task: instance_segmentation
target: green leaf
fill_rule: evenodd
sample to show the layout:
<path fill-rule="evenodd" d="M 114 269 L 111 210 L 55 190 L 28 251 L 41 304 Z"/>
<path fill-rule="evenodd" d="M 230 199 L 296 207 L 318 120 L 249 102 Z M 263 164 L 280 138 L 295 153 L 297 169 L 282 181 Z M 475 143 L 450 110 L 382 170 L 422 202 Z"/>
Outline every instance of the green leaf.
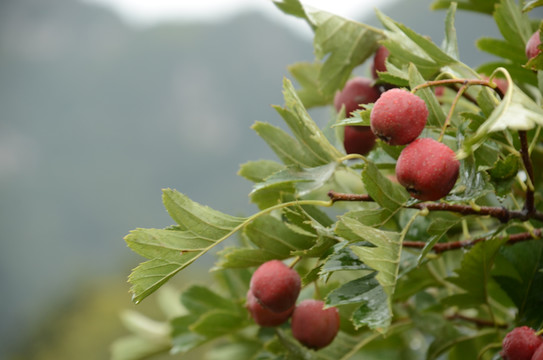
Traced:
<path fill-rule="evenodd" d="M 194 323 L 189 326 L 190 330 L 207 338 L 214 338 L 225 335 L 228 335 L 248 325 L 247 317 L 237 313 L 228 312 L 218 309 L 216 310 L 212 310 L 206 313 L 202 316 Z"/>
<path fill-rule="evenodd" d="M 287 14 L 292 15 L 296 17 L 307 19 L 307 17 L 304 9 L 302 4 L 301 4 L 299 0 L 274 0 L 273 3 L 282 11 Z"/>
<path fill-rule="evenodd" d="M 298 141 L 304 152 L 312 161 L 312 166 L 324 165 L 341 157 L 342 155 L 326 138 L 323 133 L 310 117 L 297 94 L 292 84 L 288 79 L 284 79 L 283 86 L 283 92 L 285 100 L 285 108 L 275 106 L 276 111 L 281 115 Z M 299 155 L 294 152 L 294 156 Z"/>
<path fill-rule="evenodd" d="M 207 352 L 206 353 L 206 360 L 223 360 L 227 359 L 244 360 L 254 360 L 256 355 L 262 348 L 261 342 L 253 340 L 247 339 L 236 339 L 236 343 L 229 343 L 219 344 L 214 347 Z"/>
<path fill-rule="evenodd" d="M 488 75 L 492 74 L 497 68 L 503 68 L 507 70 L 511 76 L 516 81 L 520 83 L 526 83 L 532 85 L 537 86 L 537 78 L 534 72 L 524 67 L 524 65 L 507 62 L 494 61 L 496 62 L 490 62 L 483 64 L 476 69 L 478 73 Z"/>
<path fill-rule="evenodd" d="M 404 205 L 406 201 L 411 197 L 404 188 L 397 184 L 393 183 L 380 172 L 374 163 L 367 161 L 362 172 L 362 179 L 368 193 L 372 198 L 376 202 L 384 208 L 388 210 L 391 214 L 395 212 Z"/>
<path fill-rule="evenodd" d="M 476 305 L 482 304 L 488 302 L 488 287 L 489 283 L 492 279 L 490 274 L 496 256 L 498 251 L 508 239 L 506 238 L 493 238 L 489 240 L 477 243 L 463 258 L 460 268 L 455 271 L 457 276 L 447 279 L 465 291 L 465 292 L 449 297 L 446 301 L 452 303 L 462 306 L 471 304 Z"/>
<path fill-rule="evenodd" d="M 129 277 L 129 281 L 132 285 L 133 301 L 138 303 L 159 288 L 178 272 L 191 264 L 202 255 L 235 232 L 247 219 L 237 217 L 233 217 L 194 202 L 184 195 L 171 189 L 164 189 L 163 194 L 163 201 L 169 214 L 178 224 L 177 230 L 137 229 L 125 237 L 128 246 L 138 253 L 151 259 L 135 268 Z"/>
<path fill-rule="evenodd" d="M 319 88 L 319 78 L 322 68 L 322 64 L 319 62 L 310 63 L 306 62 L 299 62 L 287 67 L 289 71 L 297 82 L 301 85 L 301 89 L 297 89 L 297 93 L 300 99 L 306 108 L 312 108 L 312 107 L 329 105 L 333 100 L 333 93 L 326 94 Z"/>
<path fill-rule="evenodd" d="M 321 165 L 320 161 L 315 160 L 311 153 L 310 153 L 297 141 L 285 131 L 268 123 L 260 122 L 256 122 L 252 127 L 257 133 L 270 147 L 285 165 L 297 165 L 303 167 L 311 167 Z"/>
<path fill-rule="evenodd" d="M 457 6 L 457 2 L 451 4 L 447 12 L 445 23 L 445 37 L 443 41 L 442 48 L 445 53 L 451 57 L 455 59 L 459 59 L 458 43 L 457 39 L 457 35 L 454 23 L 455 23 L 455 17 Z"/>
<path fill-rule="evenodd" d="M 505 59 L 509 59 L 515 63 L 522 64 L 526 61 L 526 57 L 524 53 L 524 46 L 521 44 L 517 44 L 513 45 L 506 41 L 498 39 L 484 37 L 478 39 L 476 43 L 477 47 L 481 50 Z"/>
<path fill-rule="evenodd" d="M 328 294 L 325 301 L 327 306 L 337 306 L 351 304 L 362 304 L 359 308 L 355 310 L 352 317 L 352 321 L 355 328 L 359 328 L 363 326 L 367 326 L 375 330 L 382 332 L 386 332 L 390 325 L 392 316 L 391 310 L 388 304 L 387 294 L 375 277 L 376 272 L 348 282 Z"/>
<path fill-rule="evenodd" d="M 543 0 L 533 0 L 525 2 L 524 6 L 522 10 L 525 13 L 533 10 L 534 8 L 543 6 Z"/>
<path fill-rule="evenodd" d="M 442 215 L 433 220 L 428 227 L 427 231 L 430 236 L 425 247 L 424 247 L 419 256 L 417 261 L 419 266 L 436 243 L 440 241 L 440 239 L 444 237 L 449 230 L 456 225 L 461 222 L 462 218 L 461 216 L 454 214 L 447 215 L 439 214 Z"/>
<path fill-rule="evenodd" d="M 529 130 L 533 128 L 537 125 L 543 125 L 543 110 L 527 95 L 514 84 L 510 84 L 509 89 L 500 103 L 494 110 L 490 116 L 478 129 L 475 134 L 465 141 L 463 150 L 459 155 L 460 159 L 464 157 L 482 144 L 487 138 L 490 133 L 505 130 Z"/>
<path fill-rule="evenodd" d="M 431 8 L 432 10 L 445 9 L 449 9 L 452 3 L 457 3 L 458 9 L 482 13 L 487 14 L 493 14 L 495 5 L 500 1 L 498 0 L 469 0 L 465 1 L 451 0 L 437 0 L 432 3 Z"/>
<path fill-rule="evenodd" d="M 441 128 L 445 122 L 446 115 L 441 105 L 437 99 L 433 88 L 427 87 L 421 89 L 416 92 L 416 95 L 423 99 L 427 106 L 429 112 L 427 122 L 428 125 L 437 127 Z M 426 83 L 426 81 L 418 71 L 414 65 L 410 63 L 409 70 L 409 84 L 411 88 L 413 88 L 419 85 Z"/>
<path fill-rule="evenodd" d="M 527 14 L 522 13 L 521 7 L 513 0 L 501 0 L 500 4 L 496 5 L 496 9 L 494 13 L 494 18 L 502 35 L 507 42 L 514 46 L 524 46 L 532 34 L 531 23 Z"/>
<path fill-rule="evenodd" d="M 291 166 L 277 172 L 265 179 L 265 181 L 255 184 L 252 191 L 260 191 L 269 187 L 274 187 L 278 185 L 292 184 L 296 188 L 298 196 L 304 196 L 321 187 L 332 178 L 338 165 L 338 162 L 332 162 L 325 165 L 309 168 L 301 168 L 297 166 Z"/>
<path fill-rule="evenodd" d="M 410 62 L 415 65 L 425 79 L 440 71 L 441 67 L 457 63 L 457 60 L 448 55 L 430 40 L 412 30 L 404 25 L 393 20 L 377 10 L 377 14 L 380 20 L 388 30 L 385 31 L 386 39 L 383 43 L 390 52 L 392 57 L 405 66 L 408 66 Z"/>
<path fill-rule="evenodd" d="M 376 278 L 383 287 L 386 293 L 391 297 L 394 292 L 395 286 L 399 269 L 399 263 L 401 252 L 401 234 L 397 233 L 380 230 L 365 225 L 349 217 L 340 217 L 336 227 L 336 233 L 349 241 L 357 243 L 363 241 L 369 242 L 372 246 L 352 246 L 351 248 L 356 255 L 367 265 L 378 272 Z"/>
<path fill-rule="evenodd" d="M 320 271 L 321 276 L 326 276 L 332 273 L 337 271 L 358 270 L 372 270 L 367 265 L 363 263 L 360 259 L 351 249 L 348 242 L 340 242 L 334 246 L 332 254 L 326 259 Z"/>
<path fill-rule="evenodd" d="M 207 287 L 202 285 L 194 285 L 183 291 L 181 298 L 181 302 L 186 309 L 192 314 L 197 315 L 201 315 L 210 311 L 220 309 L 224 311 L 236 312 L 238 311 L 238 307 L 233 301 L 222 296 L 211 290 Z"/>
<path fill-rule="evenodd" d="M 207 341 L 206 337 L 196 333 L 190 330 L 190 326 L 198 320 L 199 315 L 191 314 L 189 315 L 181 316 L 170 321 L 172 328 L 171 336 L 172 338 L 171 343 L 172 347 L 170 351 L 173 354 L 183 353 L 195 348 L 203 344 Z"/>
<path fill-rule="evenodd" d="M 502 249 L 502 253 L 507 260 L 518 273 L 507 276 L 502 275 L 495 278 L 517 307 L 518 311 L 517 318 L 517 324 L 526 325 L 538 329 L 543 325 L 543 293 L 543 241 L 539 240 L 534 240 L 516 244 Z"/>
<path fill-rule="evenodd" d="M 167 352 L 169 350 L 171 345 L 168 341 L 160 341 L 156 339 L 151 339 L 133 335 L 129 335 L 118 339 L 114 341 L 111 347 L 111 360 L 135 360 L 146 359 L 152 356 Z"/>
<path fill-rule="evenodd" d="M 267 215 L 258 218 L 246 226 L 243 233 L 258 247 L 283 258 L 290 256 L 291 252 L 310 248 L 316 243 L 316 235 L 293 231 L 292 228 L 279 219 L 271 215 Z"/>
<path fill-rule="evenodd" d="M 250 161 L 246 163 L 241 165 L 238 174 L 239 175 L 255 183 L 264 181 L 268 177 L 284 168 L 284 165 L 271 160 L 260 160 L 256 161 Z"/>
<path fill-rule="evenodd" d="M 319 77 L 319 89 L 326 96 L 331 96 L 345 84 L 355 67 L 359 65 L 372 56 L 379 46 L 378 41 L 382 39 L 383 35 L 381 30 L 320 10 L 312 9 L 307 11 L 308 18 L 315 28 L 314 47 L 317 59 L 321 60 L 326 57 L 321 69 Z"/>

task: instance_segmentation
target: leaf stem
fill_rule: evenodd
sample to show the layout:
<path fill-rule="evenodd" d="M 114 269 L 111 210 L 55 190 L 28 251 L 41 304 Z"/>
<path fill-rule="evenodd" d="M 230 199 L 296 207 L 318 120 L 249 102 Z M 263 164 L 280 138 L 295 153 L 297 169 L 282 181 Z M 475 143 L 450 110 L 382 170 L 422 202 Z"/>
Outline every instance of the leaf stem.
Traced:
<path fill-rule="evenodd" d="M 442 127 L 441 132 L 437 140 L 438 142 L 442 141 L 445 134 L 446 129 L 449 127 L 454 110 L 460 99 L 465 91 L 467 90 L 469 82 L 470 81 L 466 80 L 462 83 L 462 85 L 458 91 L 452 103 L 444 123 Z"/>

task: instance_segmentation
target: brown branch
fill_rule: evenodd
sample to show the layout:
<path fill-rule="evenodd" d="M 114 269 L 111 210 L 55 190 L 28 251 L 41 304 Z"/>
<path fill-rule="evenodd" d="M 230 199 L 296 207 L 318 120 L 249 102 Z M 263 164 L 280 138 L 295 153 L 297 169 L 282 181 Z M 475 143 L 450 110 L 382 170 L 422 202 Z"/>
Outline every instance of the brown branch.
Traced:
<path fill-rule="evenodd" d="M 431 249 L 434 253 L 438 254 L 447 251 L 460 249 L 470 247 L 480 242 L 486 241 L 490 238 L 487 237 L 483 237 L 470 240 L 459 241 L 443 243 L 436 243 Z M 508 235 L 506 244 L 511 245 L 519 242 L 537 239 L 542 237 L 542 229 L 536 229 L 532 232 L 528 232 Z M 427 244 L 426 242 L 418 241 L 404 241 L 403 243 L 403 247 L 423 249 Z"/>
<path fill-rule="evenodd" d="M 512 219 L 518 219 L 522 221 L 525 221 L 532 218 L 543 221 L 543 214 L 535 211 L 528 213 L 525 211 L 514 211 L 501 207 L 491 207 L 487 206 L 473 207 L 468 205 L 433 202 L 423 202 L 404 207 L 405 208 L 434 211 L 448 211 L 458 213 L 464 215 L 473 215 L 490 216 L 499 220 L 504 223 L 508 222 Z M 350 201 L 373 202 L 374 200 L 368 194 L 351 194 L 339 193 L 332 190 L 327 193 L 328 195 L 333 202 L 342 201 Z"/>
<path fill-rule="evenodd" d="M 470 317 L 460 314 L 456 314 L 445 317 L 449 320 L 460 320 L 469 322 L 475 324 L 478 328 L 485 327 L 492 327 L 505 329 L 509 326 L 506 324 L 496 323 L 492 321 L 488 320 Z"/>

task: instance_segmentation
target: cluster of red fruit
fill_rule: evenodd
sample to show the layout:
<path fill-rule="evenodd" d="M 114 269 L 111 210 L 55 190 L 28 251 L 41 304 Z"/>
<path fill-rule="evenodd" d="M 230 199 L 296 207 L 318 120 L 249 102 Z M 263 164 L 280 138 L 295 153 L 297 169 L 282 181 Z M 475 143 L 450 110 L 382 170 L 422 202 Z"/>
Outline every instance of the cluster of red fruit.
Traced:
<path fill-rule="evenodd" d="M 329 345 L 338 333 L 340 321 L 338 311 L 335 307 L 324 308 L 324 301 L 310 299 L 301 301 L 297 306 L 296 302 L 301 289 L 301 282 L 299 274 L 279 260 L 272 260 L 264 263 L 253 273 L 247 297 L 246 307 L 254 320 L 258 325 L 265 327 L 275 327 L 287 322 L 291 317 L 291 328 L 293 336 L 306 347 L 317 350 Z"/>
<path fill-rule="evenodd" d="M 398 159 L 396 167 L 396 177 L 399 183 L 405 187 L 413 197 L 423 201 L 432 201 L 440 199 L 448 194 L 454 185 L 458 177 L 460 163 L 456 158 L 454 152 L 446 145 L 431 138 L 418 138 L 426 126 L 428 111 L 426 104 L 422 99 L 410 92 L 402 89 L 393 88 L 381 93 L 370 79 L 357 77 L 348 81 L 342 91 L 336 94 L 334 101 L 335 108 L 339 111 L 344 105 L 347 116 L 352 116 L 354 111 L 369 103 L 374 103 L 370 118 L 370 126 L 345 126 L 344 146 L 347 153 L 367 154 L 373 147 L 377 137 L 389 145 L 407 145 L 402 151 Z M 382 45 L 375 54 L 372 69 L 372 74 L 375 80 L 378 72 L 386 71 L 385 60 L 389 53 Z"/>
<path fill-rule="evenodd" d="M 504 360 L 543 360 L 543 338 L 536 333 L 533 329 L 526 326 L 522 326 L 514 329 L 505 336 L 502 345 L 503 348 L 500 354 Z"/>

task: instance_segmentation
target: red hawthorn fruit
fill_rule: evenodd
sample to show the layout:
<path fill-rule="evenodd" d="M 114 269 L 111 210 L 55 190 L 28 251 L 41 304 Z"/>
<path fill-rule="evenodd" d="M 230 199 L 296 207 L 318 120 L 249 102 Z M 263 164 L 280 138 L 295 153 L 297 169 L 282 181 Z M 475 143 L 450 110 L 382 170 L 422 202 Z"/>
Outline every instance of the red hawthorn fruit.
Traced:
<path fill-rule="evenodd" d="M 384 92 L 375 103 L 370 115 L 370 126 L 375 135 L 390 145 L 404 145 L 410 143 L 420 135 L 426 124 L 428 114 L 428 110 L 425 101 L 408 91 L 396 88 Z"/>
<path fill-rule="evenodd" d="M 333 341 L 339 330 L 340 320 L 337 308 L 331 307 L 324 310 L 324 301 L 309 299 L 303 301 L 297 306 L 292 314 L 291 325 L 293 337 L 295 338 L 306 347 L 317 350 L 327 346 Z"/>
<path fill-rule="evenodd" d="M 531 360 L 543 360 L 543 344 L 537 348 L 535 352 L 532 356 Z"/>
<path fill-rule="evenodd" d="M 459 161 L 456 159 L 454 151 L 444 144 L 430 138 L 419 138 L 411 143 L 402 150 L 396 164 L 396 176 L 400 184 L 403 185 L 414 198 L 424 201 L 435 201 L 447 195 L 453 187 L 459 175 Z"/>
<path fill-rule="evenodd" d="M 345 150 L 347 154 L 351 154 L 355 153 L 358 154 L 365 155 L 370 152 L 373 148 L 376 142 L 376 138 L 369 126 L 345 126 L 344 133 L 344 140 L 343 142 Z"/>
<path fill-rule="evenodd" d="M 526 44 L 525 51 L 527 58 L 530 59 L 538 55 L 541 51 L 538 47 L 541 43 L 540 36 L 540 30 L 537 30 L 530 38 Z"/>
<path fill-rule="evenodd" d="M 373 61 L 371 68 L 372 77 L 377 80 L 378 76 L 377 72 L 385 72 L 387 71 L 386 67 L 386 63 L 385 61 L 388 56 L 389 56 L 389 52 L 387 48 L 381 45 L 374 54 Z"/>
<path fill-rule="evenodd" d="M 343 104 L 345 107 L 345 112 L 347 117 L 351 117 L 353 111 L 363 108 L 359 105 L 363 104 L 374 103 L 379 98 L 380 94 L 379 90 L 373 86 L 372 81 L 369 79 L 360 77 L 356 77 L 347 81 L 344 87 L 341 91 L 337 92 L 334 98 L 334 108 L 339 112 Z"/>
<path fill-rule="evenodd" d="M 524 326 L 515 328 L 504 337 L 502 344 L 502 350 L 501 355 L 504 360 L 530 360 L 538 348 L 543 344 L 543 340 L 541 337 L 537 336 L 535 330 L 526 326 Z"/>
<path fill-rule="evenodd" d="M 257 299 L 253 294 L 250 289 L 247 294 L 246 308 L 247 308 L 253 319 L 257 324 L 263 327 L 273 327 L 278 326 L 286 322 L 290 317 L 293 311 L 294 311 L 295 305 L 283 312 L 277 313 L 270 310 L 264 307 L 259 303 Z"/>
<path fill-rule="evenodd" d="M 295 304 L 301 288 L 301 280 L 299 275 L 295 270 L 288 267 L 282 262 L 278 260 L 272 260 L 262 264 L 253 274 L 250 283 L 250 289 L 260 304 L 264 307 L 274 312 L 280 313 L 288 310 Z"/>

